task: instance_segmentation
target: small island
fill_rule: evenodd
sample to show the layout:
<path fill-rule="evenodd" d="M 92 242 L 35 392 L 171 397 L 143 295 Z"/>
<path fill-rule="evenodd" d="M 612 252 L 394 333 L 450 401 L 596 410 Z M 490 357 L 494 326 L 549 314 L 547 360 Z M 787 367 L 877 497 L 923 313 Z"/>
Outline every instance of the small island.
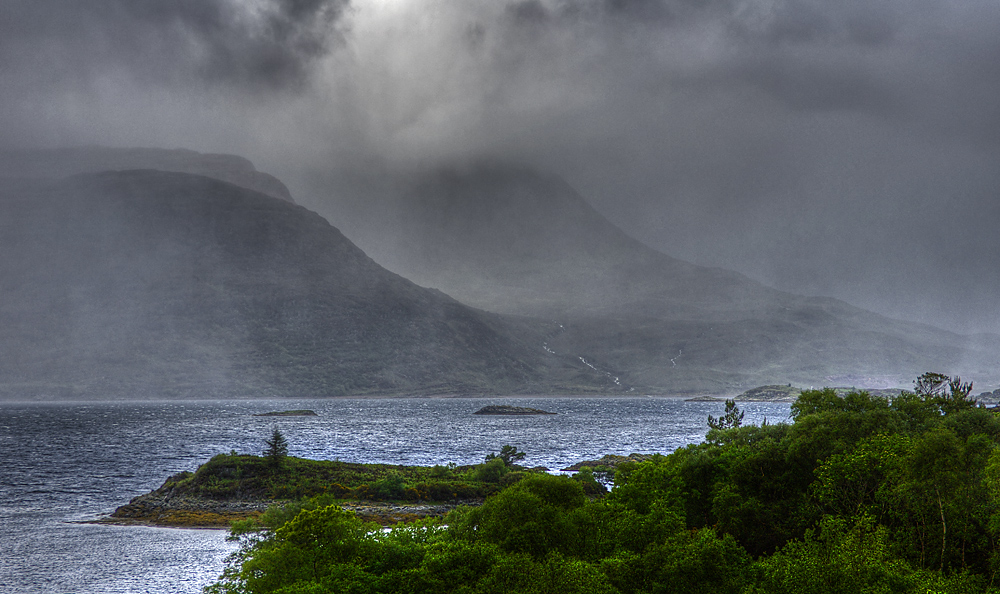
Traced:
<path fill-rule="evenodd" d="M 259 417 L 278 417 L 301 416 L 318 416 L 317 413 L 311 410 L 289 410 L 287 411 L 276 411 L 263 413 L 259 413 L 252 415 Z"/>
<path fill-rule="evenodd" d="M 488 405 L 473 413 L 477 415 L 503 415 L 514 416 L 537 415 L 553 415 L 557 413 L 542 410 L 533 408 L 510 406 L 511 405 Z"/>
<path fill-rule="evenodd" d="M 288 510 L 301 510 L 303 505 L 324 506 L 334 504 L 363 520 L 387 526 L 444 516 L 459 506 L 478 507 L 489 497 L 529 476 L 546 475 L 545 467 L 527 468 L 516 464 L 526 456 L 511 445 L 502 446 L 499 454 L 490 454 L 481 464 L 420 466 L 357 463 L 292 457 L 275 441 L 266 442 L 275 449 L 262 456 L 232 453 L 216 455 L 196 469 L 171 476 L 157 489 L 135 497 L 109 515 L 92 521 L 100 524 L 157 526 L 195 528 L 227 528 L 234 522 L 266 522 L 268 512 L 273 516 Z M 607 490 L 591 480 L 582 480 L 587 493 L 602 494 Z"/>
<path fill-rule="evenodd" d="M 750 389 L 735 397 L 734 400 L 739 401 L 772 402 L 794 402 L 801 393 L 801 389 L 794 387 L 790 384 L 784 385 L 766 385 Z"/>

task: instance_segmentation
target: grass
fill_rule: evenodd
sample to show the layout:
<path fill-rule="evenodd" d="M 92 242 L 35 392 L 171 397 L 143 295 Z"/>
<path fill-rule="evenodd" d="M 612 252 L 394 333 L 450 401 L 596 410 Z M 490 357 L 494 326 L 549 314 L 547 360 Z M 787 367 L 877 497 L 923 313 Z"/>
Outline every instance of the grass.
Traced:
<path fill-rule="evenodd" d="M 340 499 L 367 501 L 410 501 L 442 502 L 485 498 L 522 477 L 527 471 L 508 467 L 500 460 L 469 466 L 410 466 L 313 460 L 286 456 L 276 468 L 264 458 L 250 455 L 222 454 L 215 456 L 192 473 L 188 472 L 170 477 L 158 491 L 221 501 L 230 500 L 293 500 L 328 494 Z"/>

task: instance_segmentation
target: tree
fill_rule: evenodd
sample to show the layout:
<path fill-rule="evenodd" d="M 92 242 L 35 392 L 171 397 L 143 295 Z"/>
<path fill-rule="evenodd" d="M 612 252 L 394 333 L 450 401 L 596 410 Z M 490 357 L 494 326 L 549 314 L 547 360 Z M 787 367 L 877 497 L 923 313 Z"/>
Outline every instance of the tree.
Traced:
<path fill-rule="evenodd" d="M 973 386 L 972 382 L 963 383 L 960 377 L 951 377 L 938 373 L 927 372 L 920 376 L 915 382 L 914 392 L 925 401 L 934 405 L 944 414 L 956 412 L 974 407 L 976 403 L 975 399 L 969 398 Z"/>
<path fill-rule="evenodd" d="M 501 459 L 506 466 L 511 467 L 517 462 L 522 460 L 526 457 L 526 453 L 518 451 L 515 446 L 505 445 L 501 449 L 499 455 L 492 453 L 488 454 L 485 459 L 488 462 L 497 458 Z"/>
<path fill-rule="evenodd" d="M 284 459 L 288 454 L 288 442 L 278 428 L 274 428 L 271 439 L 265 440 L 267 447 L 264 452 L 264 456 L 269 466 L 276 468 L 280 467 Z"/>
<path fill-rule="evenodd" d="M 718 429 L 723 430 L 741 427 L 744 416 L 744 412 L 739 410 L 734 400 L 725 400 L 725 411 L 724 415 L 718 418 L 708 415 L 708 422 L 710 429 Z"/>
<path fill-rule="evenodd" d="M 914 392 L 918 395 L 926 398 L 936 396 L 945 392 L 951 379 L 947 376 L 939 373 L 927 372 L 917 378 L 914 382 L 915 387 Z"/>
<path fill-rule="evenodd" d="M 373 558 L 378 543 L 371 537 L 377 527 L 363 522 L 353 514 L 335 505 L 313 509 L 305 509 L 269 534 L 255 534 L 244 540 L 242 548 L 230 561 L 219 582 L 205 590 L 214 594 L 272 594 L 276 592 L 344 592 L 373 591 L 365 582 L 370 580 L 357 560 Z"/>

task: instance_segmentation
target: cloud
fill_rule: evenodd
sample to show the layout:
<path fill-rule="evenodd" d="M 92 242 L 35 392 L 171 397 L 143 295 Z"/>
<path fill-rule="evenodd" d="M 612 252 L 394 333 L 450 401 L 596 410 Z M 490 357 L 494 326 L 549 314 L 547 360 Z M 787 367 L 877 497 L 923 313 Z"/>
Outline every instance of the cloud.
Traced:
<path fill-rule="evenodd" d="M 4 5 L 0 26 L 0 48 L 5 56 L 19 66 L 38 68 L 39 79 L 52 78 L 51 74 L 86 80 L 107 69 L 124 68 L 139 84 L 175 85 L 200 84 L 232 84 L 254 89 L 296 88 L 307 82 L 309 66 L 337 42 L 331 27 L 343 13 L 344 0 L 262 0 L 242 2 L 235 0 L 82 0 L 68 3 L 57 0 L 35 0 Z"/>
<path fill-rule="evenodd" d="M 299 0 L 76 0 L 0 4 L 1 145 L 103 144 L 177 146 L 242 154 L 289 183 L 298 200 L 335 217 L 339 179 L 459 160 L 497 157 L 560 173 L 617 224 L 658 249 L 693 261 L 737 269 L 784 289 L 834 295 L 895 315 L 925 319 L 965 330 L 1000 327 L 990 296 L 1000 291 L 997 197 L 1000 180 L 1000 6 L 994 0 L 832 0 Z M 910 285 L 932 270 L 937 281 Z"/>

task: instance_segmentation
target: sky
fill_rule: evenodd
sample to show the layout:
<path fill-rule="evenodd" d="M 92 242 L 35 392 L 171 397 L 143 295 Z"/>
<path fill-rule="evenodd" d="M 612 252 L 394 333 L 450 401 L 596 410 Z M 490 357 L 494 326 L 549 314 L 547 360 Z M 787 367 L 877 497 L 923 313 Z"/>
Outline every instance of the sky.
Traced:
<path fill-rule="evenodd" d="M 9 0 L 0 5 L 0 149 L 88 145 L 176 147 L 241 154 L 288 183 L 297 201 L 322 213 L 334 211 L 338 177 L 369 176 L 483 158 L 521 163 L 562 176 L 611 221 L 652 247 L 691 262 L 736 270 L 772 286 L 804 294 L 833 296 L 885 314 L 965 333 L 1000 330 L 1000 5 L 987 0 L 132 0 Z"/>

